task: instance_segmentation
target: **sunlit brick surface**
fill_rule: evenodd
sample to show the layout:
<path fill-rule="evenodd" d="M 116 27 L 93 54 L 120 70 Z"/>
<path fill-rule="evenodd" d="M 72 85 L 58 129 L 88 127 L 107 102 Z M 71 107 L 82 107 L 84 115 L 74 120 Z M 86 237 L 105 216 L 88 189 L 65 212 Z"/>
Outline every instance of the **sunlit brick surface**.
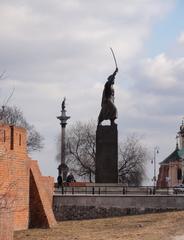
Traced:
<path fill-rule="evenodd" d="M 52 205 L 53 187 L 54 179 L 51 177 L 44 177 L 42 176 L 37 162 L 30 159 L 27 152 L 26 129 L 15 127 L 7 125 L 0 125 L 0 228 L 1 232 L 8 232 L 10 228 L 16 230 L 27 229 L 29 226 L 31 221 L 30 216 L 34 216 L 37 220 L 39 213 L 40 222 L 36 225 L 34 222 L 34 227 L 52 227 L 56 222 L 52 210 Z M 35 195 L 35 199 L 40 199 L 40 205 L 35 201 L 31 202 L 30 194 Z M 0 240 L 5 240 L 10 238 L 0 237 Z M 41 217 L 42 214 L 45 218 Z M 9 214 L 6 218 L 6 214 Z M 8 222 L 7 219 L 11 219 Z M 11 226 L 7 225 L 11 223 Z"/>

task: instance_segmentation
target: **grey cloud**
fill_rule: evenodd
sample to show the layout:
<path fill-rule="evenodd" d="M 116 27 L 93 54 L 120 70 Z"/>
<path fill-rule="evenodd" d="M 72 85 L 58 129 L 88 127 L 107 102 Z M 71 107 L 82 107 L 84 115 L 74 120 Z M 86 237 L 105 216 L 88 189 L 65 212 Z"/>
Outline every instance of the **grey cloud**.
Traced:
<path fill-rule="evenodd" d="M 153 95 L 159 96 L 159 95 L 164 97 L 168 96 L 172 97 L 174 94 L 177 98 L 182 96 L 184 88 L 183 75 L 184 77 L 184 58 L 181 57 L 177 58 L 173 58 L 169 57 L 164 54 L 159 55 L 161 56 L 156 56 L 155 58 L 147 60 L 141 62 L 136 66 L 131 74 L 132 75 L 131 79 L 133 80 L 134 85 L 133 89 L 140 93 L 145 91 L 150 94 L 155 94 Z M 132 78 L 134 75 L 136 78 Z"/>
<path fill-rule="evenodd" d="M 60 126 L 55 117 L 60 113 L 60 103 L 63 96 L 67 96 L 68 114 L 72 116 L 70 122 L 78 120 L 96 119 L 100 108 L 102 89 L 107 77 L 114 69 L 114 63 L 108 47 L 112 46 L 116 52 L 119 68 L 116 87 L 118 85 L 116 100 L 119 110 L 119 122 L 120 132 L 124 128 L 144 131 L 153 127 L 155 122 L 155 129 L 161 122 L 163 118 L 151 122 L 149 104 L 156 114 L 155 104 L 138 100 L 141 92 L 141 97 L 146 99 L 145 91 L 147 90 L 143 66 L 138 72 L 133 65 L 135 59 L 141 58 L 145 40 L 149 37 L 153 24 L 165 16 L 174 5 L 176 1 L 163 1 L 157 0 L 152 2 L 144 0 L 140 1 L 119 0 L 115 1 L 105 0 L 100 1 L 82 0 L 48 1 L 28 0 L 6 1 L 0 0 L 0 21 L 4 23 L 1 27 L 0 36 L 1 40 L 0 49 L 0 67 L 7 70 L 9 78 L 0 83 L 5 96 L 13 84 L 16 90 L 10 104 L 15 104 L 22 108 L 28 120 L 38 128 L 45 137 L 46 146 L 52 146 L 49 151 L 54 151 L 54 138 Z M 39 155 L 40 159 L 44 159 L 48 154 L 54 163 L 54 153 L 49 155 L 47 150 Z M 131 82 L 131 76 L 134 81 L 134 86 Z M 45 167 L 45 172 L 48 167 L 48 161 Z M 153 95 L 157 95 L 156 91 L 152 91 Z M 154 82 L 150 88 L 154 87 Z M 139 116 L 135 114 L 143 114 Z M 52 172 L 50 175 L 56 174 Z"/>
<path fill-rule="evenodd" d="M 35 1 L 17 1 L 14 5 L 10 2 L 6 2 L 6 4 L 12 7 L 11 11 L 16 10 L 18 11 L 15 15 L 11 14 L 4 17 L 11 26 L 15 25 L 9 33 L 9 38 L 4 37 L 4 33 L 1 32 L 2 43 L 1 47 L 2 53 L 2 61 L 4 65 L 8 66 L 8 59 L 11 59 L 10 64 L 21 64 L 23 67 L 26 63 L 29 65 L 43 64 L 47 61 L 54 64 L 54 59 L 62 59 L 66 62 L 71 55 L 70 64 L 77 56 L 84 60 L 87 54 L 90 55 L 98 51 L 98 52 L 103 51 L 98 48 L 104 45 L 105 48 L 110 39 L 122 39 L 121 44 L 125 44 L 128 40 L 128 37 L 126 33 L 136 34 L 137 27 L 139 31 L 136 37 L 136 42 L 139 42 L 139 39 L 141 33 L 139 26 L 145 23 L 142 19 L 139 25 L 138 24 L 141 18 L 138 14 L 142 15 L 142 5 L 146 9 L 145 13 L 148 13 L 149 18 L 153 18 L 154 15 L 158 15 L 159 9 L 168 6 L 158 1 L 158 6 L 154 5 L 154 9 L 150 4 L 141 3 L 143 4 L 137 3 L 132 4 L 127 1 L 116 1 L 115 4 L 110 1 L 105 1 L 104 4 L 88 1 L 52 1 L 52 3 L 49 1 Z M 129 20 L 128 16 L 137 17 L 138 21 L 133 21 L 132 26 L 130 24 L 128 30 L 127 27 L 123 27 L 123 18 L 128 19 Z M 118 19 L 118 22 L 114 30 L 113 18 Z M 129 50 L 134 49 L 135 42 L 129 49 Z M 14 23 L 14 17 L 16 17 L 16 21 Z M 18 61 L 14 60 L 18 57 Z M 135 38 L 133 35 L 131 39 Z"/>

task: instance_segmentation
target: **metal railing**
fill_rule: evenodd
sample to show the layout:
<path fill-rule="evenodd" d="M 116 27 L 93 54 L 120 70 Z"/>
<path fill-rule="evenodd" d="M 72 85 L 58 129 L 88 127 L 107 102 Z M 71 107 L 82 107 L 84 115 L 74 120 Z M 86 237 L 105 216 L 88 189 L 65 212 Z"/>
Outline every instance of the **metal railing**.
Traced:
<path fill-rule="evenodd" d="M 174 194 L 173 189 L 174 188 L 155 188 L 152 186 L 142 186 L 138 187 L 128 186 L 115 186 L 109 185 L 105 184 L 107 185 L 93 186 L 76 186 L 78 187 L 72 186 L 62 186 L 59 188 L 55 188 L 55 194 L 64 195 L 170 195 Z"/>

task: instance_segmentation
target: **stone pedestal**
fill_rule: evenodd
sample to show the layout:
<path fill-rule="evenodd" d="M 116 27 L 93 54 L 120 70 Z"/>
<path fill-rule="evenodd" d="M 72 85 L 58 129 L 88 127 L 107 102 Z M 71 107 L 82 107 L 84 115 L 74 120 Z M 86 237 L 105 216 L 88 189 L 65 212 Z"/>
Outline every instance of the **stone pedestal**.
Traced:
<path fill-rule="evenodd" d="M 96 183 L 118 183 L 118 139 L 117 126 L 116 124 L 112 126 L 103 126 L 101 125 L 97 127 L 96 136 L 96 170 L 95 179 Z"/>

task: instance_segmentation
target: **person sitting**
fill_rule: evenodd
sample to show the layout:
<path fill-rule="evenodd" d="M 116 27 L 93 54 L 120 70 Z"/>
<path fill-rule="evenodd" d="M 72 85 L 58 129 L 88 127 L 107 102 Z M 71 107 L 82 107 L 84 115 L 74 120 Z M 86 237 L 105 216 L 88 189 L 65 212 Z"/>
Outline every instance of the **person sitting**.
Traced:
<path fill-rule="evenodd" d="M 76 182 L 76 181 L 72 173 L 68 173 L 70 174 L 68 175 L 66 181 L 67 183 Z"/>

